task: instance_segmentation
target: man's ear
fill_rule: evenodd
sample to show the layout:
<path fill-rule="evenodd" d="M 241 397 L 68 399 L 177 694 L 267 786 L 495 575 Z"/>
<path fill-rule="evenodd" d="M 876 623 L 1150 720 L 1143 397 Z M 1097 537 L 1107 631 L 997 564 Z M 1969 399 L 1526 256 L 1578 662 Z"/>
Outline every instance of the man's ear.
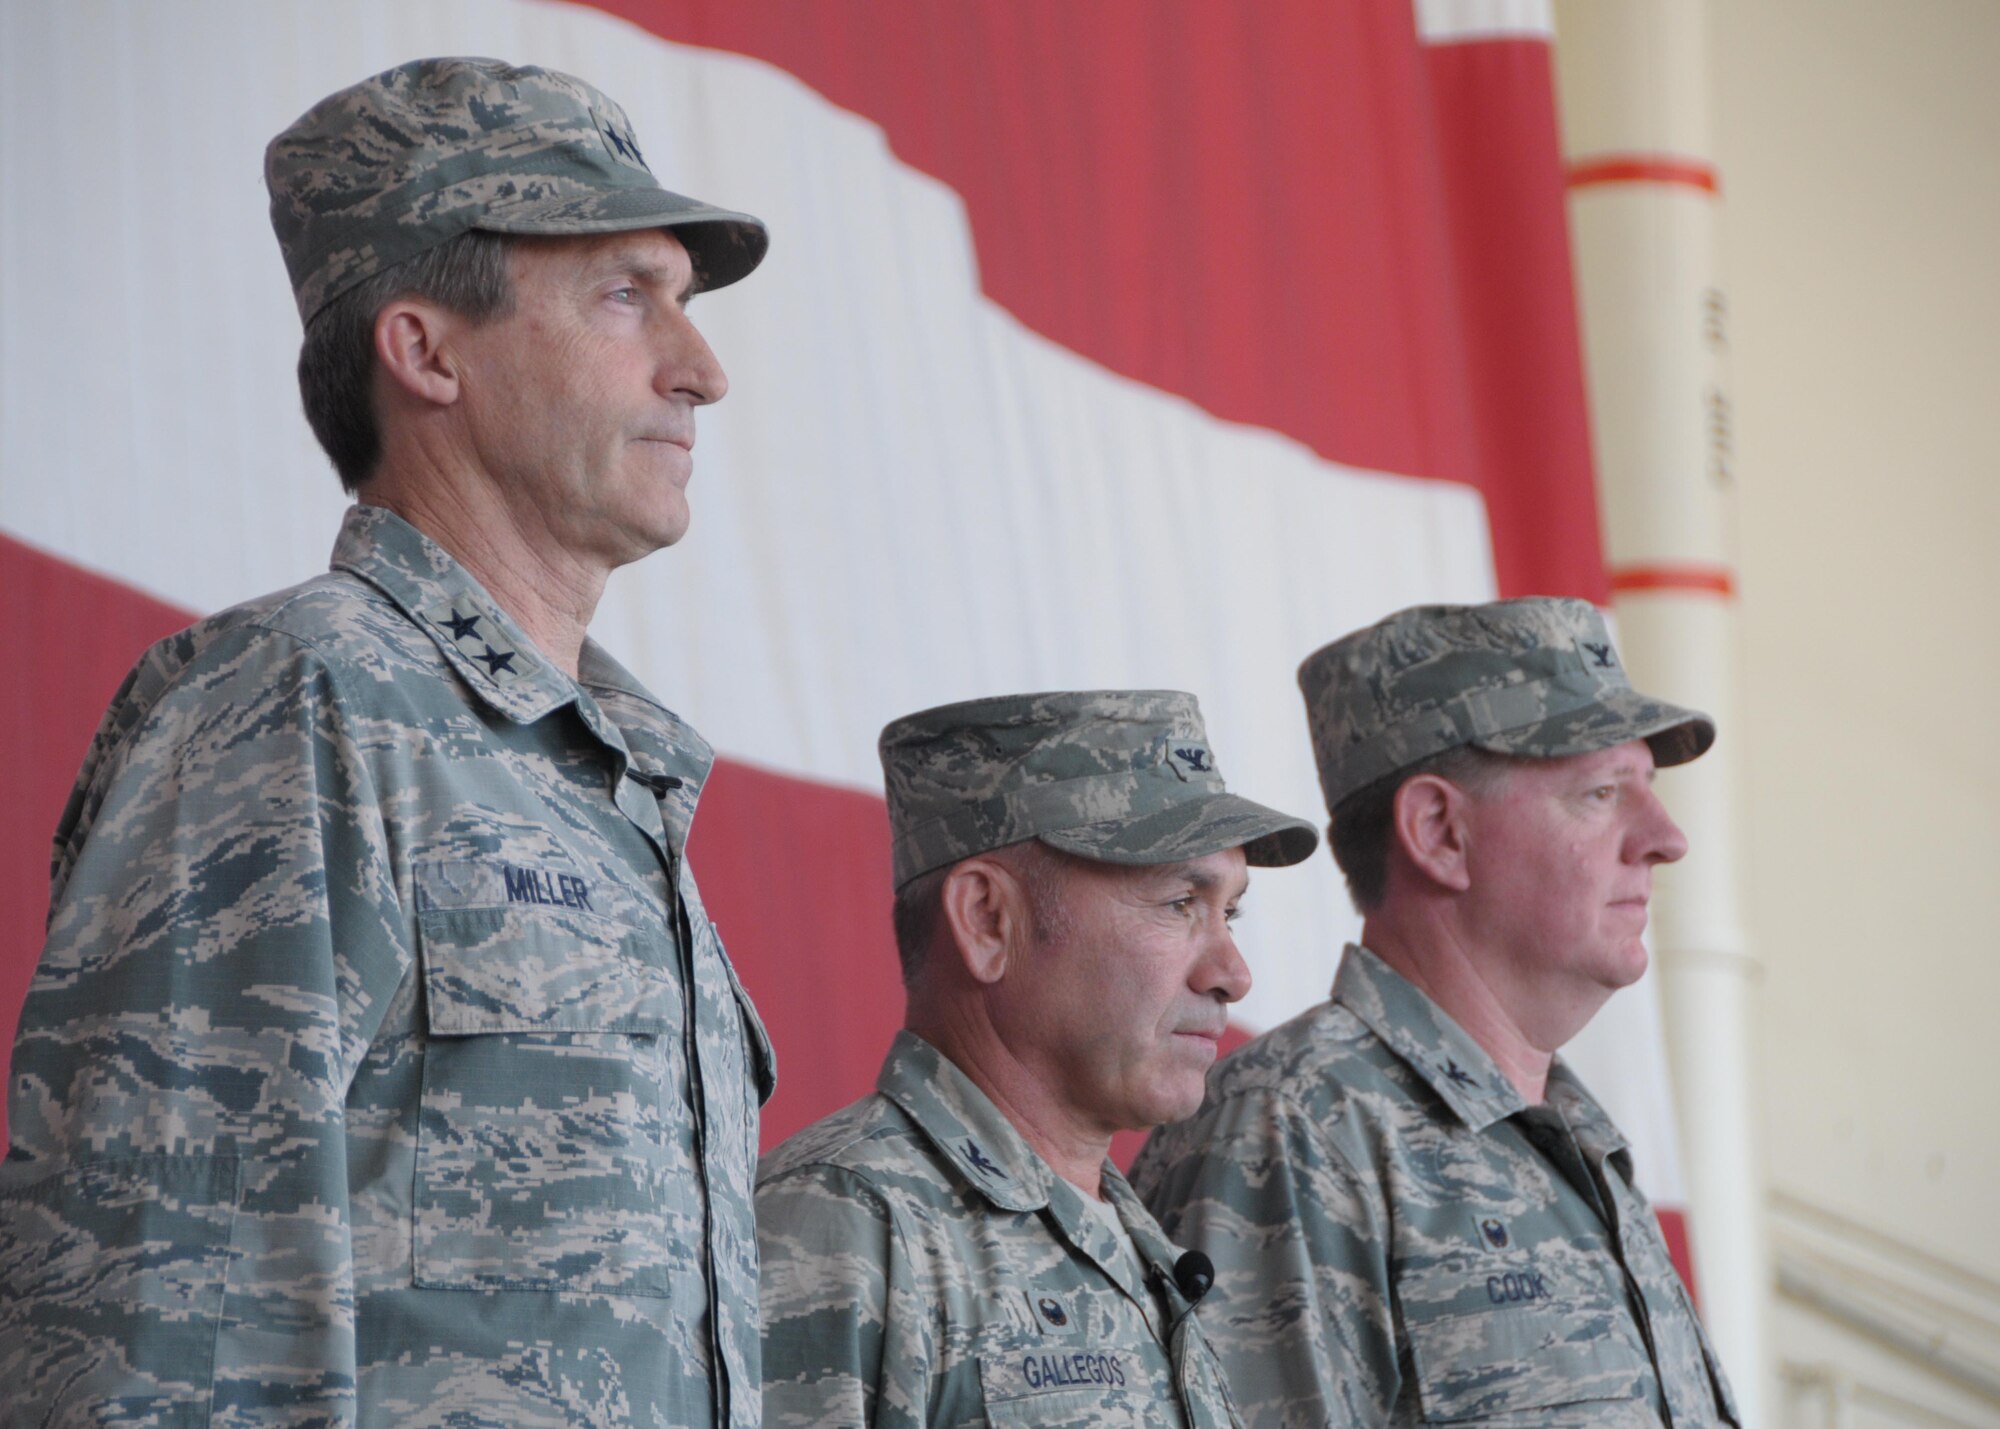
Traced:
<path fill-rule="evenodd" d="M 1392 835 L 1398 851 L 1421 877 L 1446 889 L 1462 893 L 1470 887 L 1469 854 L 1469 795 L 1452 782 L 1433 774 L 1420 774 L 1405 781 L 1397 790 L 1392 807 Z"/>
<path fill-rule="evenodd" d="M 459 372 L 447 340 L 459 319 L 438 305 L 417 297 L 402 297 L 384 305 L 376 316 L 373 328 L 373 342 L 376 359 L 387 379 L 399 389 L 424 402 L 446 407 L 457 400 L 460 392 Z"/>
<path fill-rule="evenodd" d="M 949 944 L 970 978 L 988 986 L 1003 980 L 1012 954 L 1030 925 L 1026 891 L 1013 871 L 997 858 L 975 857 L 961 861 L 950 870 L 941 889 L 941 903 Z"/>

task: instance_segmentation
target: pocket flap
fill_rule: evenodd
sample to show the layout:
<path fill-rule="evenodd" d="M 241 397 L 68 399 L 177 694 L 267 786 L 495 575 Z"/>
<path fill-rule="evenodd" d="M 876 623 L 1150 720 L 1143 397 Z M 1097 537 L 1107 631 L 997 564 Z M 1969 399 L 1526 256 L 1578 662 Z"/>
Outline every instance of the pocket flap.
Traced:
<path fill-rule="evenodd" d="M 433 908 L 419 912 L 418 925 L 426 991 L 428 1031 L 437 1037 L 517 1032 L 669 1033 L 679 1022 L 674 982 L 666 975 L 664 951 L 604 918 L 567 908 Z"/>
<path fill-rule="evenodd" d="M 1406 1322 L 1426 1419 L 1447 1422 L 1503 1416 L 1591 1401 L 1634 1399 L 1642 1395 L 1647 1363 L 1594 1317 L 1561 1316 L 1539 1308 L 1513 1307 L 1429 1318 L 1413 1318 Z"/>

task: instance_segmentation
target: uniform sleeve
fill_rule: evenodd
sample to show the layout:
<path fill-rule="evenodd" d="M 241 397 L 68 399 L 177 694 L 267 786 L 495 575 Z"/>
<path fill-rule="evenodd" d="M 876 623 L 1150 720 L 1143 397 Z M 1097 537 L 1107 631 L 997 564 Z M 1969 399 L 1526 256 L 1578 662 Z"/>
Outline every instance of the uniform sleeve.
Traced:
<path fill-rule="evenodd" d="M 1156 1133 L 1133 1168 L 1132 1181 L 1172 1240 L 1208 1254 L 1217 1269 L 1215 1285 L 1198 1307 L 1201 1324 L 1223 1363 L 1236 1404 L 1248 1429 L 1386 1425 L 1400 1385 L 1384 1213 L 1373 1178 L 1361 1178 L 1293 1103 L 1257 1090 L 1209 1105 L 1194 1120 Z"/>
<path fill-rule="evenodd" d="M 918 1429 L 925 1424 L 936 1347 L 934 1326 L 893 1211 L 881 1194 L 861 1176 L 841 1168 L 813 1164 L 760 1185 L 757 1195 L 763 1329 L 764 1422 L 768 1429 L 854 1428 Z"/>
<path fill-rule="evenodd" d="M 410 963 L 374 789 L 327 666 L 292 638 L 252 629 L 221 635 L 177 674 L 137 718 L 116 707 L 71 807 L 47 943 L 20 1020 L 9 1085 L 12 1146 L 0 1174 L 0 1376 L 14 1416 L 31 1423 L 344 1423 L 354 1412 L 355 1354 L 344 1098 L 351 1073 Z"/>

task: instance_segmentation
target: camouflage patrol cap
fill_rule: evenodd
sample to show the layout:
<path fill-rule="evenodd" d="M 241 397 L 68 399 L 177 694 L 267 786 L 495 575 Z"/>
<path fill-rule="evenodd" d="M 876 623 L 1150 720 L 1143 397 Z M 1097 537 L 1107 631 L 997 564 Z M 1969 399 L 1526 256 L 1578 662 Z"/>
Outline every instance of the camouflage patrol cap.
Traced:
<path fill-rule="evenodd" d="M 1253 866 L 1285 866 L 1306 859 L 1318 844 L 1315 827 L 1227 792 L 1214 760 L 1195 697 L 1177 691 L 1098 691 L 1041 693 L 988 698 L 938 707 L 894 721 L 884 729 L 878 746 L 886 781 L 896 885 L 975 854 L 1034 838 L 1061 851 L 1101 862 L 1136 865 L 1174 862 L 1240 846 Z"/>
<path fill-rule="evenodd" d="M 690 252 L 699 289 L 720 288 L 747 275 L 765 255 L 768 238 L 761 220 L 666 191 L 648 169 L 624 110 L 590 85 L 557 71 L 478 58 L 436 58 L 402 64 L 325 98 L 269 143 L 264 164 L 271 216 L 304 322 L 354 284 L 472 229 L 518 235 L 571 235 L 671 227 Z"/>
<path fill-rule="evenodd" d="M 1317 650 L 1298 669 L 1328 811 L 1352 794 L 1397 771 L 1450 749 L 1467 745 L 1502 754 L 1546 758 L 1589 752 L 1644 738 L 1661 768 L 1695 759 L 1713 744 L 1715 728 L 1708 716 L 1633 691 L 1598 608 L 1583 600 L 1531 597 L 1473 606 L 1412 606 Z"/>

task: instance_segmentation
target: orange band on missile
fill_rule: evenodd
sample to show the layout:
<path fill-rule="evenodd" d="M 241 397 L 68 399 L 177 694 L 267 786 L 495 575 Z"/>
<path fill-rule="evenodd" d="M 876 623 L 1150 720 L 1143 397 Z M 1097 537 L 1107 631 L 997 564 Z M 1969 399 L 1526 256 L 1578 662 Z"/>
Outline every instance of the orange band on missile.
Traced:
<path fill-rule="evenodd" d="M 1712 194 L 1719 194 L 1719 175 L 1714 165 L 1706 161 L 1683 156 L 1656 154 L 1605 154 L 1574 161 L 1567 168 L 1567 185 L 1572 189 L 1597 185 L 1641 183 L 1690 187 Z"/>
<path fill-rule="evenodd" d="M 1644 591 L 1672 591 L 1713 595 L 1732 600 L 1736 594 L 1735 578 L 1732 569 L 1721 565 L 1689 563 L 1652 563 L 1615 567 L 1608 574 L 1613 593 Z"/>

